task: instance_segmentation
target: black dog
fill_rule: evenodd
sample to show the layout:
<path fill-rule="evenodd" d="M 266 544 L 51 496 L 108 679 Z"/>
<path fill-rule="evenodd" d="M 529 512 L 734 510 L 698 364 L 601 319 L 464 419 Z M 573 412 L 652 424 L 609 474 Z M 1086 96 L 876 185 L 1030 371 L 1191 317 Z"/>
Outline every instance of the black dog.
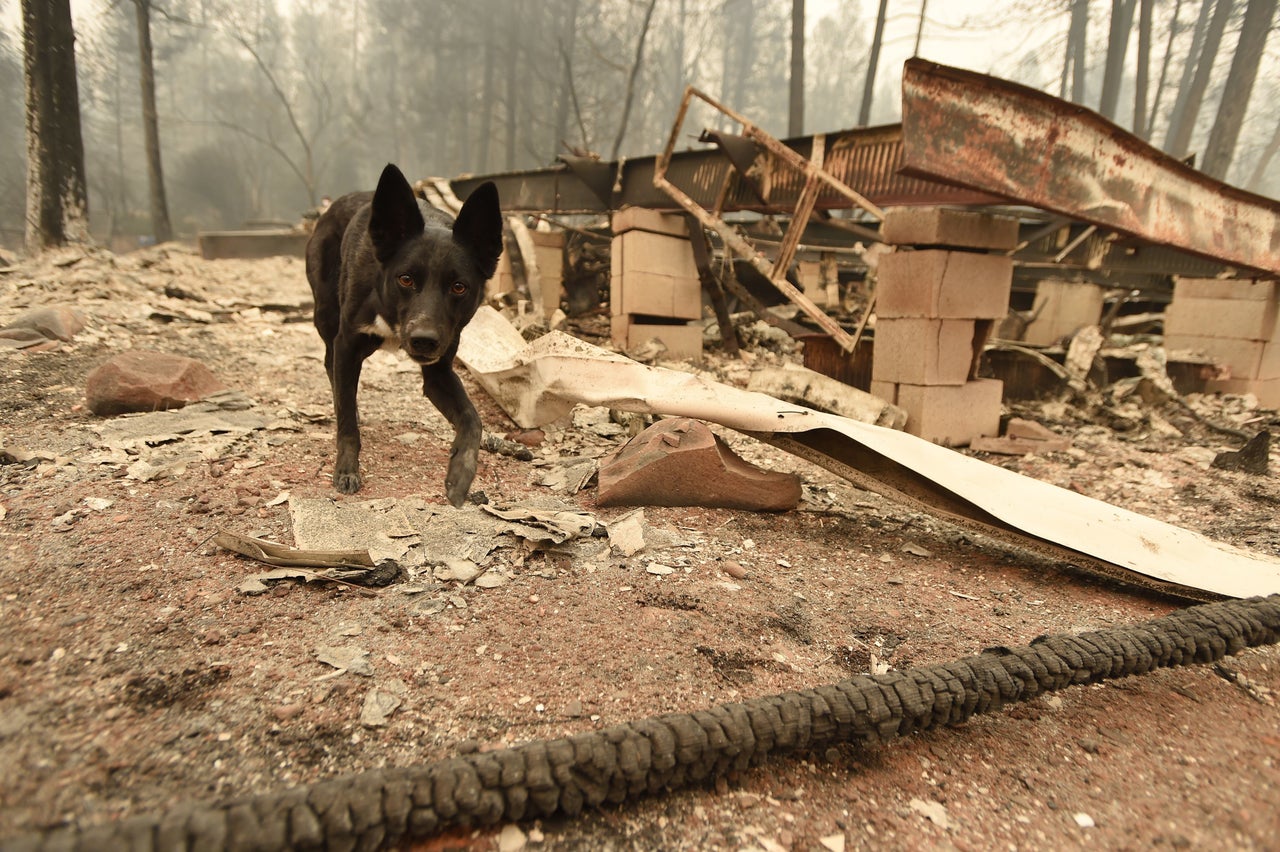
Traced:
<path fill-rule="evenodd" d="M 330 380 L 335 408 L 337 456 L 332 481 L 339 492 L 354 493 L 360 489 L 357 389 L 363 361 L 380 347 L 401 348 L 422 368 L 424 394 L 456 429 L 445 483 L 447 496 L 454 506 L 461 506 L 474 478 L 482 432 L 480 418 L 453 369 L 460 333 L 483 301 L 485 285 L 494 272 L 502 249 L 502 221 L 496 187 L 489 181 L 475 189 L 454 221 L 417 199 L 400 169 L 388 163 L 374 193 L 352 193 L 337 199 L 318 220 L 306 251 L 306 271 L 315 301 L 314 322 L 326 345 L 325 364 Z"/>

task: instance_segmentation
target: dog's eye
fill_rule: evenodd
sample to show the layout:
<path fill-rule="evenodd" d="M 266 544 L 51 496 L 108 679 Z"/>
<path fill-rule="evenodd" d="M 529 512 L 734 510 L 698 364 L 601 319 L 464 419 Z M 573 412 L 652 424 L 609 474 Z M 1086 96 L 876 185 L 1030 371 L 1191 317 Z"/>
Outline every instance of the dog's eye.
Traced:
<path fill-rule="evenodd" d="M 450 292 L 455 295 L 464 295 L 468 290 L 468 285 L 464 282 L 460 281 L 456 281 L 451 285 Z"/>
<path fill-rule="evenodd" d="M 402 287 L 407 288 L 414 286 L 414 280 L 412 276 L 407 274 L 398 275 L 398 282 Z"/>

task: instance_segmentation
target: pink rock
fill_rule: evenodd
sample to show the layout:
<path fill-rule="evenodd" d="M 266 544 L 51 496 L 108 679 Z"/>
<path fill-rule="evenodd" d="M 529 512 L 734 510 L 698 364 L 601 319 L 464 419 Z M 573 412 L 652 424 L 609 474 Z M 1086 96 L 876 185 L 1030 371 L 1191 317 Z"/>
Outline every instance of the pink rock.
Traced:
<path fill-rule="evenodd" d="M 49 340 L 69 341 L 85 327 L 85 320 L 81 313 L 73 309 L 61 306 L 32 309 L 19 315 L 5 327 L 0 329 L 0 345 L 15 348 L 24 348 Z"/>
<path fill-rule="evenodd" d="M 181 407 L 226 388 L 202 363 L 190 358 L 142 350 L 134 350 L 117 356 L 94 370 L 87 379 L 86 394 L 89 409 L 99 416 L 110 416 L 131 412 L 144 412 Z"/>
<path fill-rule="evenodd" d="M 648 428 L 601 462 L 599 473 L 598 505 L 697 506 L 772 511 L 786 511 L 797 506 L 801 495 L 800 479 L 797 475 L 762 470 L 739 457 L 701 422 L 687 418 L 674 418 L 661 421 Z"/>

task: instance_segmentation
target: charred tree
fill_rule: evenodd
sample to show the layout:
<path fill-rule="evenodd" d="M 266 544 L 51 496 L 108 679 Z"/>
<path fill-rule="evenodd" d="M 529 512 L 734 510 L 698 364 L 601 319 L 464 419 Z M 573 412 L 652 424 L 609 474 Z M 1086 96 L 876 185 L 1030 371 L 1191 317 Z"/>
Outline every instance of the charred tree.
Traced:
<path fill-rule="evenodd" d="M 792 0 L 790 73 L 789 80 L 789 105 L 788 134 L 794 138 L 803 134 L 804 118 L 805 66 L 805 0 Z"/>
<path fill-rule="evenodd" d="M 1248 0 L 1240 36 L 1216 116 L 1205 151 L 1201 169 L 1212 178 L 1224 179 L 1231 164 L 1266 42 L 1277 7 L 1277 0 Z"/>
<path fill-rule="evenodd" d="M 644 48 L 657 0 L 650 0 L 645 12 L 637 42 L 635 55 L 628 76 L 624 98 L 623 109 L 618 132 L 613 145 L 610 160 L 617 160 L 622 145 L 625 138 L 634 96 L 636 80 L 643 64 Z"/>
<path fill-rule="evenodd" d="M 1134 0 L 1112 0 L 1112 4 L 1109 35 L 1099 111 L 1104 117 L 1114 120 L 1123 75 L 1128 44 L 1132 28 Z"/>
<path fill-rule="evenodd" d="M 173 239 L 164 184 L 156 102 L 153 54 L 150 30 L 150 0 L 134 0 L 137 24 L 139 57 L 139 71 L 152 226 L 154 236 L 158 244 Z"/>
<path fill-rule="evenodd" d="M 1221 41 L 1233 4 L 1233 0 L 1216 0 L 1205 34 L 1203 45 L 1197 57 L 1188 57 L 1188 67 L 1194 64 L 1195 70 L 1189 85 L 1180 91 L 1164 146 L 1165 151 L 1177 158 L 1184 158 L 1189 151 L 1191 140 L 1213 69 Z M 1206 7 L 1211 0 L 1205 0 Z"/>
<path fill-rule="evenodd" d="M 1086 95 L 1086 51 L 1088 15 L 1088 0 L 1071 0 L 1070 9 L 1070 21 L 1062 74 L 1060 93 L 1061 97 L 1067 98 L 1069 90 L 1070 100 L 1075 103 L 1083 103 Z"/>
<path fill-rule="evenodd" d="M 872 103 L 875 79 L 886 20 L 887 0 L 880 0 L 872 45 L 869 57 L 862 98 L 859 113 L 858 126 L 867 126 L 869 122 Z"/>
<path fill-rule="evenodd" d="M 26 249 L 31 252 L 89 240 L 85 160 L 81 129 L 72 21 L 69 0 L 22 0 L 24 55 L 25 115 L 27 146 Z"/>
<path fill-rule="evenodd" d="M 1146 118 L 1148 97 L 1153 8 L 1154 0 L 1139 0 L 1138 46 L 1137 67 L 1135 80 L 1134 109 L 1132 126 L 1134 134 L 1146 138 Z"/>
<path fill-rule="evenodd" d="M 1168 72 L 1171 60 L 1174 40 L 1177 33 L 1178 20 L 1183 0 L 1176 0 L 1169 28 L 1165 52 L 1162 61 L 1160 75 L 1157 84 L 1153 103 L 1147 117 L 1146 127 L 1139 134 L 1145 139 L 1151 139 L 1154 132 L 1154 126 L 1156 117 L 1159 113 Z"/>

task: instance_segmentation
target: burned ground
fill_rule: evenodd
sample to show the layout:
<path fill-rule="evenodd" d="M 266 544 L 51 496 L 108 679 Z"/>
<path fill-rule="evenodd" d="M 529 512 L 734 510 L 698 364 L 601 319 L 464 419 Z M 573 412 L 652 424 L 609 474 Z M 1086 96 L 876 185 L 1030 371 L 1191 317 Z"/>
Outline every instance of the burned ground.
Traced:
<path fill-rule="evenodd" d="M 333 498 L 330 399 L 299 261 L 205 262 L 177 248 L 130 255 L 56 256 L 0 276 L 0 326 L 29 306 L 71 304 L 91 319 L 77 341 L 48 352 L 0 352 L 0 444 L 21 460 L 0 467 L 0 766 L 0 838 L 76 819 L 90 824 L 193 800 L 247 795 L 368 769 L 428 762 L 450 755 L 833 682 L 855 673 L 939 662 L 1053 633 L 1126 625 L 1174 610 L 1184 602 L 1124 586 L 969 533 L 856 488 L 824 471 L 731 432 L 722 434 L 749 461 L 802 475 L 806 494 L 798 510 L 778 516 L 699 508 L 646 508 L 646 548 L 626 558 L 602 544 L 586 557 L 505 544 L 491 554 L 494 589 L 439 579 L 429 567 L 382 591 L 286 579 L 251 597 L 237 587 L 264 568 L 212 544 L 219 528 L 292 543 L 291 501 Z M 772 763 L 702 788 L 524 828 L 534 849 L 818 849 L 840 835 L 849 848 L 1274 848 L 1280 829 L 1279 653 L 1262 648 L 1211 667 L 1179 669 L 1055 694 L 991 716 L 872 749 L 842 747 Z M 1237 397 L 1191 397 L 1177 404 L 1100 395 L 1096 405 L 1050 400 L 1016 410 L 1073 439 L 1069 451 L 985 460 L 1263 553 L 1280 554 L 1276 479 L 1210 467 L 1215 454 L 1242 444 L 1210 423 L 1249 433 L 1276 426 L 1276 415 Z M 250 432 L 172 439 L 135 451 L 156 460 L 159 473 L 130 469 L 139 457 L 111 444 L 83 404 L 84 376 L 113 353 L 135 347 L 192 355 L 253 401 L 266 426 Z M 367 488 L 353 500 L 417 500 L 441 512 L 450 429 L 420 396 L 412 366 L 382 353 L 370 361 L 361 390 Z M 495 501 L 556 499 L 609 521 L 630 510 L 596 508 L 591 487 L 572 497 L 535 484 L 555 458 L 608 453 L 626 437 L 606 419 L 584 416 L 550 427 L 533 463 L 485 453 L 475 487 Z M 318 648 L 364 650 L 369 675 L 323 663 Z M 401 700 L 383 724 L 361 723 L 365 702 L 376 689 Z M 465 378 L 490 432 L 514 428 L 483 392 Z M 743 385 L 751 364 L 711 356 L 703 368 Z M 495 848 L 497 831 L 482 831 L 423 848 Z M 756 363 L 792 357 L 757 350 Z"/>

